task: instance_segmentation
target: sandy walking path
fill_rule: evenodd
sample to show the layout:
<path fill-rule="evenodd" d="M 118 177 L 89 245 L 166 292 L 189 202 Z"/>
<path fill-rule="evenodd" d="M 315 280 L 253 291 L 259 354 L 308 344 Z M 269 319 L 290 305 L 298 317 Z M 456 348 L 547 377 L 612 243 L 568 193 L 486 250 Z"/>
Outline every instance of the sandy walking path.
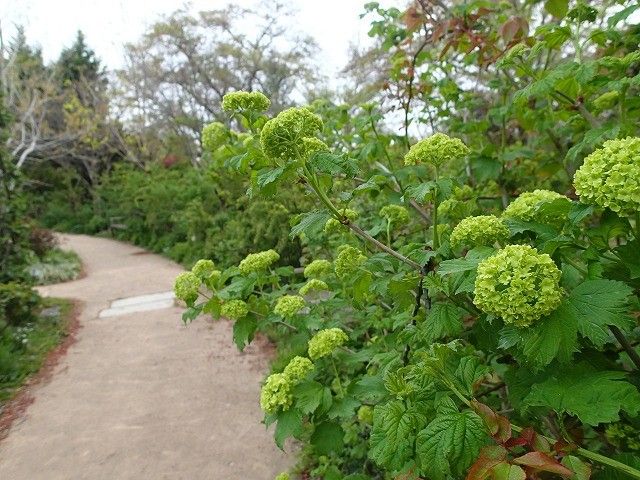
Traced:
<path fill-rule="evenodd" d="M 200 319 L 187 327 L 181 325 L 181 308 L 175 307 L 98 319 L 99 312 L 109 307 L 112 300 L 170 290 L 175 276 L 182 270 L 175 263 L 120 242 L 84 236 L 65 235 L 62 242 L 82 257 L 87 275 L 81 280 L 41 288 L 44 295 L 76 299 L 82 302 L 81 325 L 76 342 L 58 364 L 50 381 L 33 388 L 35 401 L 0 444 L 0 480 L 154 479 L 270 480 L 287 466 L 290 460 L 275 447 L 271 435 L 260 422 L 262 416 L 258 405 L 259 385 L 268 364 L 263 348 L 251 345 L 241 355 L 231 342 L 231 325 L 226 322 L 208 323 Z"/>

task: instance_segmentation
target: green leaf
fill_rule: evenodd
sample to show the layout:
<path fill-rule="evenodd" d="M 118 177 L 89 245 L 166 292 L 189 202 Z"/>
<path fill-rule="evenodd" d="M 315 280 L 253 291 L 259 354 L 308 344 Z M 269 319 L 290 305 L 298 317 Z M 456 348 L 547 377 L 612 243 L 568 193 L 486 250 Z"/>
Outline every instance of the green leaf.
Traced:
<path fill-rule="evenodd" d="M 572 475 L 571 480 L 589 480 L 591 473 L 591 469 L 590 465 L 584 462 L 577 457 L 570 455 L 563 458 L 561 462 L 562 464 L 573 472 L 573 477 Z"/>
<path fill-rule="evenodd" d="M 614 251 L 620 258 L 624 266 L 629 270 L 630 278 L 635 279 L 640 278 L 640 255 L 637 254 L 640 250 L 640 241 L 635 240 L 626 244 L 616 248 Z"/>
<path fill-rule="evenodd" d="M 488 247 L 478 247 L 469 251 L 464 258 L 448 260 L 442 261 L 439 265 L 437 271 L 438 275 L 443 275 L 468 271 L 475 270 L 480 262 L 491 255 L 496 251 L 492 248 Z"/>
<path fill-rule="evenodd" d="M 311 414 L 316 410 L 322 401 L 325 388 L 322 384 L 314 381 L 307 381 L 296 386 L 293 391 L 293 395 L 295 399 L 297 408 L 304 414 Z"/>
<path fill-rule="evenodd" d="M 616 326 L 623 330 L 631 329 L 635 323 L 629 313 L 628 302 L 629 297 L 634 290 L 623 282 L 603 279 L 586 281 L 577 286 L 570 294 L 567 300 L 567 307 L 577 323 L 578 331 L 584 336 L 590 339 L 596 346 L 601 347 L 610 339 L 609 325 Z"/>
<path fill-rule="evenodd" d="M 625 381 L 626 376 L 625 372 L 607 371 L 598 371 L 585 362 L 565 368 L 558 372 L 544 382 L 533 385 L 529 394 L 523 401 L 523 407 L 529 407 L 542 406 L 551 408 L 559 414 L 565 413 L 577 416 L 583 423 L 595 426 L 600 423 L 616 422 L 619 418 L 619 411 L 623 410 L 633 417 L 640 411 L 640 393 L 635 386 Z"/>
<path fill-rule="evenodd" d="M 302 416 L 298 410 L 291 409 L 279 413 L 277 417 L 277 423 L 274 435 L 275 441 L 277 445 L 280 449 L 283 449 L 285 440 L 290 437 L 298 438 L 302 433 L 303 429 L 302 420 Z"/>
<path fill-rule="evenodd" d="M 547 0 L 544 6 L 545 10 L 555 17 L 559 19 L 564 17 L 568 11 L 569 1 L 567 0 Z"/>
<path fill-rule="evenodd" d="M 478 456 L 481 448 L 488 438 L 482 419 L 475 412 L 467 411 L 460 413 L 452 413 L 438 416 L 423 430 L 419 434 L 417 440 L 417 455 L 423 473 L 433 480 L 444 480 L 448 475 L 462 476 Z"/>
<path fill-rule="evenodd" d="M 347 397 L 343 398 L 334 400 L 333 404 L 331 408 L 328 413 L 328 417 L 331 419 L 341 418 L 348 419 L 353 417 L 354 411 L 357 408 L 361 405 L 361 402 L 352 397 Z"/>
<path fill-rule="evenodd" d="M 539 320 L 533 325 L 527 328 L 517 329 L 520 333 L 520 346 L 525 357 L 533 366 L 540 367 L 547 365 L 556 358 L 563 362 L 569 361 L 577 347 L 577 334 L 578 328 L 576 319 L 572 314 L 566 298 L 558 309 L 547 317 Z"/>
<path fill-rule="evenodd" d="M 326 152 L 319 152 L 312 155 L 308 162 L 308 163 L 315 171 L 328 174 L 334 176 L 339 174 L 343 174 L 349 178 L 354 178 L 357 174 L 359 169 L 357 164 L 354 160 L 350 159 L 344 155 L 337 155 Z"/>
<path fill-rule="evenodd" d="M 323 227 L 331 216 L 330 213 L 325 210 L 316 210 L 300 215 L 298 218 L 298 222 L 291 230 L 290 235 L 289 233 L 290 238 L 294 238 L 302 233 L 308 234 L 309 232 Z"/>
<path fill-rule="evenodd" d="M 382 405 L 377 405 L 374 409 L 373 429 L 371 433 L 369 455 L 377 464 L 389 470 L 399 470 L 414 456 L 414 442 L 418 431 L 423 428 L 426 423 L 425 416 L 415 410 L 408 410 L 403 401 L 395 400 Z"/>
<path fill-rule="evenodd" d="M 609 18 L 607 22 L 609 27 L 610 28 L 614 27 L 618 22 L 626 20 L 630 16 L 637 10 L 640 9 L 640 4 L 636 4 L 628 7 L 616 13 Z"/>
<path fill-rule="evenodd" d="M 426 197 L 436 188 L 437 184 L 433 181 L 429 181 L 418 185 L 412 186 L 407 187 L 405 191 L 405 196 L 416 200 L 421 203 L 425 201 Z"/>
<path fill-rule="evenodd" d="M 427 314 L 425 321 L 420 324 L 419 329 L 421 338 L 425 341 L 429 343 L 444 337 L 457 335 L 463 330 L 463 310 L 455 305 L 448 303 L 435 303 Z"/>
<path fill-rule="evenodd" d="M 366 375 L 350 388 L 350 393 L 363 402 L 370 403 L 378 403 L 388 395 L 383 378 L 378 375 Z"/>
<path fill-rule="evenodd" d="M 480 358 L 473 356 L 465 356 L 460 359 L 460 362 L 454 374 L 457 381 L 457 387 L 463 395 L 472 396 L 479 381 L 483 379 L 489 372 L 489 368 L 481 362 Z"/>
<path fill-rule="evenodd" d="M 338 452 L 343 448 L 344 442 L 344 431 L 339 424 L 332 422 L 324 422 L 318 425 L 317 425 L 311 437 L 310 441 L 313 446 L 316 453 L 320 455 L 327 455 L 333 452 Z"/>
<path fill-rule="evenodd" d="M 233 327 L 233 339 L 239 350 L 242 351 L 253 339 L 257 326 L 257 320 L 252 316 L 247 316 L 236 321 Z"/>

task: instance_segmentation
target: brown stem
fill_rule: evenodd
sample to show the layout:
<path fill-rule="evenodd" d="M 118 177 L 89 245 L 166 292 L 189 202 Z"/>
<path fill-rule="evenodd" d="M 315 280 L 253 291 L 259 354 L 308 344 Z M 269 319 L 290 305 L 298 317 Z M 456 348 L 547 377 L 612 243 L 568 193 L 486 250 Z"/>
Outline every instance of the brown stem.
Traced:
<path fill-rule="evenodd" d="M 389 254 L 415 269 L 421 272 L 422 267 L 416 262 L 408 258 L 396 251 L 390 248 L 367 233 L 358 226 L 350 221 L 348 219 L 344 224 L 348 227 L 355 233 L 363 239 L 371 243 L 379 249 Z"/>
<path fill-rule="evenodd" d="M 633 347 L 623 333 L 618 327 L 611 325 L 610 329 L 617 340 L 629 356 L 632 362 L 635 364 L 636 368 L 640 370 L 640 356 Z"/>

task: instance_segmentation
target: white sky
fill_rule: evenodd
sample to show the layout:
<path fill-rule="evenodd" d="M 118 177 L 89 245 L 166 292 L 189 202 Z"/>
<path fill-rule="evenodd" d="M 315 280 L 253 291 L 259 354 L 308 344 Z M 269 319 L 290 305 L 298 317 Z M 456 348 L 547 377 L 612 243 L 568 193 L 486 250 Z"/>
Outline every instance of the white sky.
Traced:
<path fill-rule="evenodd" d="M 121 65 L 123 43 L 135 41 L 160 15 L 170 13 L 186 3 L 181 0 L 0 0 L 0 20 L 5 38 L 12 36 L 16 24 L 24 25 L 28 43 L 40 45 L 46 62 L 55 59 L 63 47 L 71 45 L 79 28 L 85 33 L 88 45 L 94 50 L 108 68 L 116 68 Z M 367 0 L 283 0 L 297 10 L 298 27 L 312 35 L 323 49 L 320 64 L 327 65 L 324 73 L 332 77 L 346 63 L 349 44 L 364 45 L 367 41 L 368 21 L 359 17 Z M 194 11 L 216 9 L 225 6 L 230 0 L 190 0 L 189 4 Z M 231 2 L 247 7 L 255 5 L 255 0 L 235 0 Z M 395 0 L 380 3 L 402 5 L 405 0 Z"/>

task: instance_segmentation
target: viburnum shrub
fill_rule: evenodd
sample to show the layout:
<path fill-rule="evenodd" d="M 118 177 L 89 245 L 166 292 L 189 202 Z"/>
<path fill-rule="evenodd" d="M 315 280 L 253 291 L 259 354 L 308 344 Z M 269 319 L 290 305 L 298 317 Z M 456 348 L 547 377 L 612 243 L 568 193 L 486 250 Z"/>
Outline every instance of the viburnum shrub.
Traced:
<path fill-rule="evenodd" d="M 325 99 L 266 118 L 263 109 L 230 111 L 247 148 L 225 163 L 249 181 L 248 197 L 279 197 L 296 191 L 316 208 L 292 219 L 291 236 L 302 244 L 300 262 L 289 268 L 270 263 L 257 269 L 227 268 L 212 287 L 202 284 L 200 300 L 190 304 L 184 318 L 188 321 L 203 311 L 218 319 L 223 304 L 240 299 L 250 307 L 247 316 L 234 322 L 234 339 L 242 348 L 257 331 L 267 332 L 278 344 L 279 356 L 262 393 L 266 424 L 276 423 L 275 438 L 280 446 L 288 435 L 302 440 L 304 478 L 348 479 L 417 478 L 522 479 L 557 475 L 567 478 L 639 478 L 638 434 L 640 430 L 638 299 L 640 280 L 638 200 L 639 29 L 629 22 L 639 5 L 630 1 L 574 1 L 518 2 L 414 2 L 404 11 L 370 2 L 364 7 L 374 19 L 370 33 L 377 45 L 355 65 L 357 78 L 375 78 L 375 83 L 359 85 L 359 94 L 379 88 L 364 105 L 335 105 Z M 281 297 L 302 295 L 305 306 L 286 318 L 273 311 Z M 287 376 L 287 365 L 298 356 L 314 364 L 304 378 Z M 399 130 L 384 113 L 399 110 L 402 124 Z M 434 134 L 416 138 L 426 125 Z"/>
<path fill-rule="evenodd" d="M 303 243 L 302 268 L 275 266 L 279 255 L 271 250 L 251 254 L 237 265 L 217 274 L 213 264 L 203 260 L 176 280 L 176 295 L 186 302 L 185 322 L 202 314 L 233 319 L 234 340 L 241 350 L 261 331 L 277 342 L 280 354 L 262 388 L 260 402 L 266 425 L 275 424 L 275 439 L 280 448 L 289 436 L 303 441 L 304 469 L 311 477 L 360 479 L 413 478 L 523 479 L 547 475 L 585 480 L 593 472 L 604 478 L 640 478 L 636 437 L 640 424 L 638 293 L 640 286 L 640 225 L 638 221 L 637 171 L 640 167 L 639 138 L 608 141 L 596 149 L 574 176 L 577 196 L 540 189 L 520 193 L 502 209 L 500 200 L 483 206 L 460 173 L 472 152 L 461 139 L 436 132 L 408 149 L 399 174 L 391 170 L 382 178 L 367 164 L 358 162 L 323 129 L 323 119 L 308 108 L 293 108 L 267 120 L 260 111 L 242 112 L 253 136 L 244 161 L 252 183 L 249 195 L 276 195 L 280 189 L 300 188 L 317 199 L 317 209 L 293 218 L 291 234 Z M 471 203 L 459 210 L 486 214 L 458 219 L 455 202 Z"/>

